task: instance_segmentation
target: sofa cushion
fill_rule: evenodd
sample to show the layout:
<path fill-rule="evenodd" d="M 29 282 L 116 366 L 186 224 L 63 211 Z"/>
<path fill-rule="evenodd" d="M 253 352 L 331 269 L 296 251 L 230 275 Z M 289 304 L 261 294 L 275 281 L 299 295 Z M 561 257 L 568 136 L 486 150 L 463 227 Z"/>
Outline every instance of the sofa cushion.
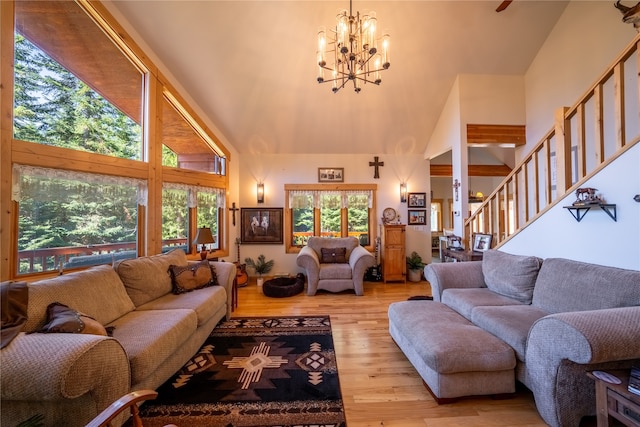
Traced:
<path fill-rule="evenodd" d="M 352 270 L 349 264 L 321 264 L 319 272 L 319 280 L 334 279 L 352 279 Z"/>
<path fill-rule="evenodd" d="M 337 248 L 321 248 L 321 252 L 320 263 L 347 263 L 346 252 L 346 247 L 339 247 Z"/>
<path fill-rule="evenodd" d="M 624 269 L 558 258 L 549 258 L 544 261 L 537 280 L 533 296 L 533 305 L 538 307 L 550 313 L 557 313 L 571 311 L 581 311 L 633 306 L 640 306 L 640 271 Z"/>
<path fill-rule="evenodd" d="M 473 323 L 499 338 L 508 344 L 515 350 L 516 356 L 520 361 L 525 361 L 526 345 L 529 331 L 534 322 L 548 314 L 544 311 L 531 305 L 513 305 L 509 306 L 483 306 L 474 308 L 472 312 L 472 319 Z"/>
<path fill-rule="evenodd" d="M 125 285 L 126 290 L 136 307 L 162 296 L 172 291 L 172 282 L 169 270 L 169 265 L 187 265 L 187 260 L 185 252 L 181 249 L 177 249 L 164 254 L 156 255 L 127 260 L 124 260 L 116 264 L 115 269 Z"/>
<path fill-rule="evenodd" d="M 137 308 L 138 311 L 143 310 L 161 310 L 184 309 L 190 309 L 194 310 L 197 316 L 198 327 L 204 324 L 222 308 L 226 310 L 227 296 L 225 289 L 221 286 L 213 286 L 200 289 L 190 292 L 177 295 L 170 293 L 143 305 Z"/>
<path fill-rule="evenodd" d="M 157 310 L 133 311 L 118 319 L 108 326 L 115 326 L 113 337 L 119 341 L 127 353 L 131 367 L 131 384 L 135 385 L 149 376 L 170 356 L 193 335 L 197 326 L 197 316 L 193 310 L 183 309 Z"/>
<path fill-rule="evenodd" d="M 181 266 L 175 265 L 170 265 L 169 270 L 172 278 L 173 294 L 179 294 L 188 292 L 210 286 L 218 285 L 217 276 L 214 267 L 206 260 Z"/>
<path fill-rule="evenodd" d="M 482 263 L 482 270 L 487 287 L 491 290 L 502 295 L 515 299 L 525 304 L 531 304 L 533 295 L 533 291 L 542 260 L 533 256 L 523 256 L 510 254 L 496 250 L 488 250 L 484 252 Z"/>
<path fill-rule="evenodd" d="M 77 272 L 65 274 L 29 284 L 29 291 L 28 319 L 22 331 L 31 332 L 41 329 L 46 321 L 46 312 L 48 305 L 54 302 L 60 302 L 97 320 L 100 324 L 105 325 L 126 314 L 135 308 L 125 289 L 121 280 L 111 266 L 104 265 Z"/>
<path fill-rule="evenodd" d="M 80 333 L 94 335 L 108 336 L 107 329 L 94 319 L 79 312 L 63 304 L 55 302 L 48 306 L 47 311 L 47 322 L 40 331 L 44 333 Z"/>
<path fill-rule="evenodd" d="M 8 281 L 0 283 L 0 308 L 1 324 L 0 328 L 1 334 L 1 341 L 0 348 L 6 347 L 20 332 L 27 319 L 28 297 L 28 287 L 26 282 L 22 281 Z"/>
<path fill-rule="evenodd" d="M 323 258 L 321 248 L 327 248 L 331 249 L 336 248 L 346 248 L 346 252 L 345 256 L 347 260 L 350 258 L 351 253 L 359 244 L 358 239 L 352 236 L 341 238 L 335 238 L 319 237 L 311 236 L 307 242 L 307 246 L 314 250 L 319 259 Z"/>
<path fill-rule="evenodd" d="M 472 311 L 475 307 L 482 306 L 524 305 L 520 301 L 501 295 L 492 291 L 487 288 L 451 288 L 445 290 L 442 295 L 441 302 L 450 307 L 466 318 L 472 320 Z"/>

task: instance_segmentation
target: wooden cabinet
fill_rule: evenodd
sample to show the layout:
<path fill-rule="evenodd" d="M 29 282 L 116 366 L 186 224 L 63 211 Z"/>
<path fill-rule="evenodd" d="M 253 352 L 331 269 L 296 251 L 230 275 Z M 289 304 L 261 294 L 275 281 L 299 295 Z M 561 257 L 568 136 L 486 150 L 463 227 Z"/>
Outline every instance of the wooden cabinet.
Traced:
<path fill-rule="evenodd" d="M 381 253 L 382 257 L 381 262 L 382 266 L 383 280 L 385 283 L 389 281 L 406 281 L 406 264 L 405 241 L 405 225 L 397 224 L 399 225 L 383 225 L 383 229 L 381 235 Z"/>

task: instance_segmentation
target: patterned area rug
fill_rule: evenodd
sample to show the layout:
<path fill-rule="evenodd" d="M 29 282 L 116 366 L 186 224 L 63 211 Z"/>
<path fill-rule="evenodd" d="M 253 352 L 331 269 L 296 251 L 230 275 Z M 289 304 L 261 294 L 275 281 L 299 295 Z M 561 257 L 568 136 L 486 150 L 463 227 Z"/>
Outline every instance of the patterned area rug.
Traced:
<path fill-rule="evenodd" d="M 163 426 L 172 423 L 178 426 L 238 427 L 275 426 L 300 426 L 345 427 L 345 422 L 329 316 L 313 317 L 281 317 L 232 319 L 217 326 L 198 353 L 177 374 L 158 389 L 158 398 L 147 402 L 140 408 L 145 427 Z"/>

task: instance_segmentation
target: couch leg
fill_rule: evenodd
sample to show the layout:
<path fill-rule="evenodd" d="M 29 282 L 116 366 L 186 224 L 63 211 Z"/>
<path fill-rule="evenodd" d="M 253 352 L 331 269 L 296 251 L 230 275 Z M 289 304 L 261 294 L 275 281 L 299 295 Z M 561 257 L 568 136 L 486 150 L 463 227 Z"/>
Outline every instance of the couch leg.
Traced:
<path fill-rule="evenodd" d="M 427 390 L 431 395 L 434 399 L 438 405 L 454 403 L 454 402 L 458 401 L 458 398 L 440 398 L 435 395 L 427 383 L 423 380 L 423 384 Z"/>

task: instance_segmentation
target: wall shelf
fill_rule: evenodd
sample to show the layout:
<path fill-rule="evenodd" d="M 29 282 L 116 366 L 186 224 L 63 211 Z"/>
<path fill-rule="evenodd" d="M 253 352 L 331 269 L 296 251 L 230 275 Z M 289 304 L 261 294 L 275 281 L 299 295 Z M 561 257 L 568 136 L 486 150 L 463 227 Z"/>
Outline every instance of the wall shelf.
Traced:
<path fill-rule="evenodd" d="M 596 204 L 579 206 L 564 206 L 564 208 L 568 210 L 577 221 L 579 222 L 583 219 L 587 212 L 593 208 L 598 207 L 606 213 L 610 217 L 617 222 L 616 204 L 605 204 L 600 203 Z"/>

